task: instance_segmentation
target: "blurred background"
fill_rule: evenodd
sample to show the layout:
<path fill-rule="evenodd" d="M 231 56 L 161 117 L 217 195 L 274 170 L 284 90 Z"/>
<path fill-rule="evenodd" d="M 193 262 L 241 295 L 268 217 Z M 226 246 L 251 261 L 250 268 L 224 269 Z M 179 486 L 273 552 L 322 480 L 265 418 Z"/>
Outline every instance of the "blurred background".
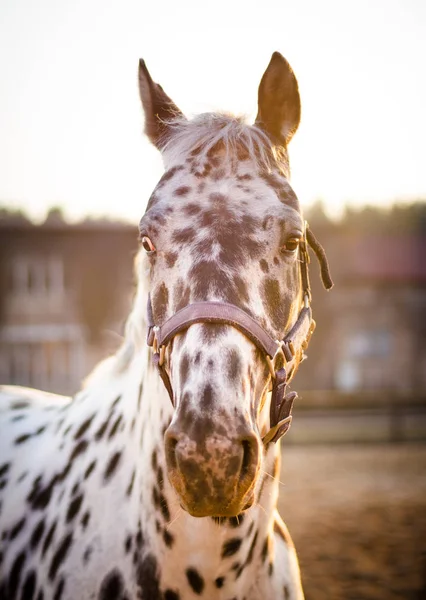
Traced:
<path fill-rule="evenodd" d="M 298 548 L 307 600 L 426 599 L 426 229 L 425 108 L 426 4 L 421 0 L 348 1 L 278 0 L 201 3 L 163 1 L 160 6 L 136 0 L 112 1 L 2 0 L 0 14 L 0 381 L 73 395 L 95 364 L 119 346 L 134 292 L 133 260 L 137 250 L 137 225 L 150 194 L 162 172 L 161 159 L 145 139 L 136 81 L 138 57 L 144 57 L 154 77 L 187 115 L 220 108 L 255 118 L 258 84 L 273 51 L 278 50 L 289 60 L 299 81 L 303 109 L 301 126 L 291 145 L 292 182 L 313 231 L 326 249 L 336 287 L 328 294 L 322 289 L 315 259 L 311 264 L 314 316 L 318 326 L 294 385 L 298 392 L 292 428 L 284 440 L 280 509 Z"/>

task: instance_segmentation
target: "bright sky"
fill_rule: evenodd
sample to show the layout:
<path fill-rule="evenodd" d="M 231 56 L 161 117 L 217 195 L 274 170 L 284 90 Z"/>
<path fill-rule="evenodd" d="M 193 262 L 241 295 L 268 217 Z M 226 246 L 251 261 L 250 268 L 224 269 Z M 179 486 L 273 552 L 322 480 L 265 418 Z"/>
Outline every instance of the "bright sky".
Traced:
<path fill-rule="evenodd" d="M 303 205 L 323 197 L 331 215 L 339 212 L 345 202 L 386 204 L 395 199 L 426 198 L 426 76 L 426 1 L 420 0 L 217 0 L 210 2 L 181 0 L 119 0 L 0 0 L 0 203 L 23 208 L 39 219 L 50 205 L 62 205 L 71 219 L 87 214 L 110 215 L 138 222 L 151 192 L 162 172 L 161 159 L 142 134 L 143 122 L 136 83 L 138 58 L 143 57 L 155 79 L 188 116 L 207 110 L 221 109 L 256 116 L 258 84 L 273 51 L 278 50 L 289 60 L 299 81 L 302 100 L 302 124 L 290 147 L 293 186 Z"/>

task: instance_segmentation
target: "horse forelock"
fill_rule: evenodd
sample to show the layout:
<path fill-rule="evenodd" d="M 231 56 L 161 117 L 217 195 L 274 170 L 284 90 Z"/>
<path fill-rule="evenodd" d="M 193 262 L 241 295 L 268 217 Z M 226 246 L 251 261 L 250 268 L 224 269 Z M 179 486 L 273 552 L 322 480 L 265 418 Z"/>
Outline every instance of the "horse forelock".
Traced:
<path fill-rule="evenodd" d="M 290 172 L 287 150 L 281 145 L 275 145 L 268 135 L 260 127 L 248 124 L 244 116 L 236 116 L 226 113 L 203 113 L 190 120 L 180 116 L 167 124 L 172 133 L 162 147 L 162 152 L 165 164 L 169 167 L 181 163 L 183 157 L 220 152 L 224 154 L 227 158 L 241 160 L 241 158 L 251 160 L 257 170 L 269 172 L 277 170 L 288 179 Z"/>

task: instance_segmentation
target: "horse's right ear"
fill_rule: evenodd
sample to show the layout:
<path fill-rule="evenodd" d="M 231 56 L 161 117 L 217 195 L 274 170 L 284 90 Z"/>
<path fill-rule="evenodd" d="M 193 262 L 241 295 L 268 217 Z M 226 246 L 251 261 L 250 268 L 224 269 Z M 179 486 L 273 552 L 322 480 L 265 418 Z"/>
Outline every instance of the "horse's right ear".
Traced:
<path fill-rule="evenodd" d="M 139 91 L 141 100 L 145 115 L 145 133 L 153 144 L 160 150 L 162 149 L 169 139 L 171 134 L 171 127 L 167 124 L 172 120 L 184 114 L 181 111 L 167 95 L 163 90 L 161 86 L 153 81 L 144 60 L 140 58 L 139 65 Z"/>

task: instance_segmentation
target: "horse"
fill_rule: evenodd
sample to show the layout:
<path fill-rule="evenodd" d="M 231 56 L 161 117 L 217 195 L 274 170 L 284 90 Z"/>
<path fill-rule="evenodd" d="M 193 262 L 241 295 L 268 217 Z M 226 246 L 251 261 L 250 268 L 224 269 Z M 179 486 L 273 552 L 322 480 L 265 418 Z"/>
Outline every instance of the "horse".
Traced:
<path fill-rule="evenodd" d="M 120 350 L 99 364 L 73 399 L 15 386 L 3 386 L 0 401 L 0 599 L 199 600 L 300 600 L 304 597 L 295 547 L 277 509 L 280 462 L 280 439 L 289 428 L 296 393 L 287 388 L 302 359 L 314 327 L 308 271 L 310 245 L 319 259 L 325 288 L 333 286 L 324 251 L 303 219 L 299 201 L 289 182 L 288 145 L 300 122 L 300 101 L 297 80 L 287 61 L 275 51 L 258 87 L 258 115 L 253 125 L 226 113 L 205 113 L 188 120 L 150 74 L 143 60 L 139 65 L 139 87 L 148 138 L 162 154 L 165 171 L 152 194 L 139 226 L 140 247 L 135 263 L 137 289 Z"/>

